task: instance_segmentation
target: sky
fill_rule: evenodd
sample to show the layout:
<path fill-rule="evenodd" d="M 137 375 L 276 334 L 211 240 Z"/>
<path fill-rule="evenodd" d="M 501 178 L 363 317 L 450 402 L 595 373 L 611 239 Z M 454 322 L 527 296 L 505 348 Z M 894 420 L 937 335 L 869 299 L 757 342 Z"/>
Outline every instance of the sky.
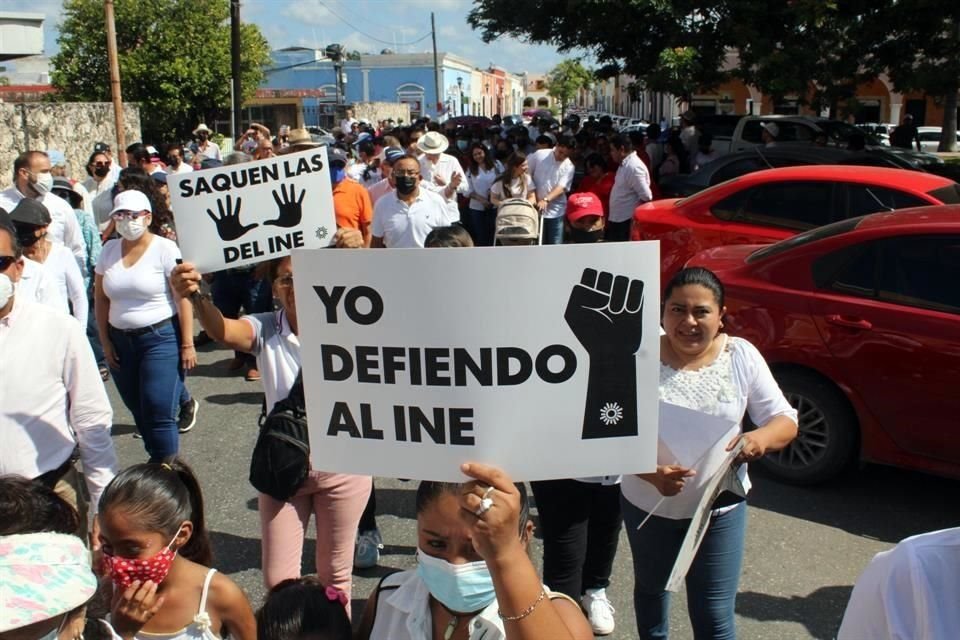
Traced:
<path fill-rule="evenodd" d="M 468 26 L 465 19 L 474 3 L 469 0 L 242 0 L 241 17 L 243 21 L 257 24 L 273 48 L 300 46 L 322 48 L 331 43 L 340 43 L 348 50 L 357 50 L 363 53 L 378 53 L 386 47 L 400 53 L 432 51 L 430 37 L 410 45 L 430 32 L 430 11 L 436 15 L 438 49 L 464 58 L 481 68 L 494 64 L 515 73 L 544 73 L 569 55 L 560 55 L 553 46 L 528 44 L 514 38 L 502 38 L 490 44 L 483 43 L 479 33 Z M 61 19 L 62 0 L 2 0 L 3 10 L 45 14 L 45 52 L 48 56 L 57 53 L 58 24 Z"/>

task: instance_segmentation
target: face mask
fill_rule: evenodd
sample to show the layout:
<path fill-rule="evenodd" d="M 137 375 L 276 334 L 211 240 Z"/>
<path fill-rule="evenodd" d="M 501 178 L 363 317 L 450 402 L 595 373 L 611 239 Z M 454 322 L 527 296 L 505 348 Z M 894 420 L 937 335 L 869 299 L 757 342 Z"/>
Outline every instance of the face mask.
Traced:
<path fill-rule="evenodd" d="M 34 174 L 35 180 L 32 184 L 33 188 L 42 196 L 50 192 L 53 186 L 54 180 L 52 174 L 48 172 L 43 172 L 45 173 Z"/>
<path fill-rule="evenodd" d="M 418 560 L 417 573 L 433 597 L 453 612 L 469 613 L 483 609 L 495 600 L 496 596 L 492 578 L 484 561 L 455 565 L 441 559 L 432 557 L 418 550 Z"/>
<path fill-rule="evenodd" d="M 456 145 L 459 150 L 466 150 L 469 146 L 469 141 L 463 140 L 456 140 Z"/>
<path fill-rule="evenodd" d="M 331 180 L 334 185 L 338 184 L 345 178 L 346 174 L 345 168 L 341 167 L 337 167 L 331 166 L 330 171 Z"/>
<path fill-rule="evenodd" d="M 140 216 L 134 219 L 124 219 L 117 221 L 117 231 L 123 238 L 129 241 L 136 241 L 143 235 L 147 228 L 144 218 L 146 216 Z"/>
<path fill-rule="evenodd" d="M 5 274 L 0 273 L 0 308 L 5 307 L 14 294 L 15 287 L 11 279 Z"/>
<path fill-rule="evenodd" d="M 109 172 L 109 167 L 105 166 L 101 167 L 96 167 L 94 170 L 94 175 L 101 178 L 107 176 Z"/>
<path fill-rule="evenodd" d="M 571 238 L 574 243 L 594 243 L 600 241 L 603 237 L 603 227 L 590 231 L 575 228 L 571 228 Z"/>
<path fill-rule="evenodd" d="M 402 195 L 408 195 L 413 193 L 417 186 L 417 177 L 413 176 L 395 176 L 395 184 L 397 192 Z"/>
<path fill-rule="evenodd" d="M 178 157 L 172 157 L 170 162 L 171 166 L 175 167 L 179 167 L 181 163 L 181 159 Z"/>
<path fill-rule="evenodd" d="M 170 549 L 176 539 L 176 534 L 168 545 L 154 556 L 144 559 L 131 559 L 103 553 L 104 561 L 104 571 L 118 587 L 124 589 L 128 587 L 135 581 L 139 580 L 141 584 L 149 580 L 158 585 L 164 580 L 168 573 L 176 556 L 176 552 Z"/>

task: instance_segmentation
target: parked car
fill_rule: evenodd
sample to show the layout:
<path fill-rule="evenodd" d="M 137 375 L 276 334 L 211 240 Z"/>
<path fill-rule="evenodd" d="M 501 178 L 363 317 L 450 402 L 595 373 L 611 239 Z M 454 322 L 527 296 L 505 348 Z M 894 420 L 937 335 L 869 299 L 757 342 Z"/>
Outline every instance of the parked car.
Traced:
<path fill-rule="evenodd" d="M 686 197 L 727 180 L 760 170 L 793 166 L 820 165 L 826 164 L 841 165 L 874 166 L 893 168 L 915 169 L 910 163 L 882 148 L 874 148 L 857 153 L 834 147 L 819 147 L 814 145 L 798 143 L 785 143 L 772 147 L 754 147 L 745 151 L 723 155 L 690 174 L 679 174 L 666 177 L 659 182 L 661 193 L 668 197 Z"/>
<path fill-rule="evenodd" d="M 694 254 L 712 247 L 734 244 L 773 243 L 809 229 L 841 220 L 886 210 L 941 204 L 960 204 L 960 185 L 952 180 L 925 172 L 873 167 L 814 165 L 758 171 L 711 187 L 688 198 L 655 200 L 638 206 L 634 213 L 633 238 L 640 240 L 660 240 L 661 277 L 665 283 Z"/>
<path fill-rule="evenodd" d="M 897 155 L 918 168 L 944 162 L 937 155 L 904 149 L 892 150 L 883 146 L 877 138 L 845 122 L 810 116 L 777 115 L 747 116 L 716 115 L 702 117 L 699 126 L 705 131 L 713 133 L 713 148 L 720 154 L 746 150 L 761 145 L 762 124 L 775 123 L 779 129 L 777 144 L 788 143 L 805 143 L 812 144 L 818 134 L 822 133 L 826 135 L 828 146 L 846 148 L 852 135 L 864 135 L 867 147 L 883 148 Z"/>
<path fill-rule="evenodd" d="M 716 271 L 726 289 L 725 330 L 750 341 L 763 353 L 787 398 L 799 412 L 799 436 L 786 450 L 766 456 L 756 463 L 781 480 L 803 484 L 827 481 L 858 459 L 960 478 L 960 393 L 956 392 L 960 373 L 960 211 L 960 206 L 940 206 L 876 214 L 840 221 L 764 247 L 746 245 L 715 248 L 699 253 L 687 263 Z"/>
<path fill-rule="evenodd" d="M 932 126 L 917 127 L 919 140 L 923 151 L 932 153 L 938 150 L 942 134 L 942 127 Z M 960 144 L 960 131 L 957 134 L 957 140 Z"/>

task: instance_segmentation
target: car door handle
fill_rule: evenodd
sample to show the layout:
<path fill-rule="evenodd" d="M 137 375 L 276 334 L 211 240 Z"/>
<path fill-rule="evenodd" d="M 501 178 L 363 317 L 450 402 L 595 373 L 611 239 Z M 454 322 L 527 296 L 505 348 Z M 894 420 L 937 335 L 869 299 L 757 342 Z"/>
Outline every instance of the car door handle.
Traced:
<path fill-rule="evenodd" d="M 837 315 L 828 315 L 824 318 L 828 323 L 848 328 L 863 330 L 868 330 L 872 329 L 872 323 L 856 316 L 847 316 Z"/>

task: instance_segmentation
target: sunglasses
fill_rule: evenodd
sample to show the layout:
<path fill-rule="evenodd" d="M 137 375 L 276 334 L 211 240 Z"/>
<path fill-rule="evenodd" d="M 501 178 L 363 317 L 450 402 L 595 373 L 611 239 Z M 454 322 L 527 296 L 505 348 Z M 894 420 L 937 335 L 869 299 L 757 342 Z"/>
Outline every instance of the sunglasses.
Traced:
<path fill-rule="evenodd" d="M 95 163 L 91 163 L 91 166 L 99 168 L 104 167 L 106 167 L 110 166 L 110 163 L 104 162 L 93 162 Z"/>
<path fill-rule="evenodd" d="M 132 219 L 136 219 L 143 216 L 150 215 L 150 213 L 145 211 L 118 211 L 111 214 L 111 218 L 115 220 Z"/>
<path fill-rule="evenodd" d="M 6 271 L 10 266 L 18 261 L 18 258 L 11 256 L 0 256 L 0 271 Z"/>

